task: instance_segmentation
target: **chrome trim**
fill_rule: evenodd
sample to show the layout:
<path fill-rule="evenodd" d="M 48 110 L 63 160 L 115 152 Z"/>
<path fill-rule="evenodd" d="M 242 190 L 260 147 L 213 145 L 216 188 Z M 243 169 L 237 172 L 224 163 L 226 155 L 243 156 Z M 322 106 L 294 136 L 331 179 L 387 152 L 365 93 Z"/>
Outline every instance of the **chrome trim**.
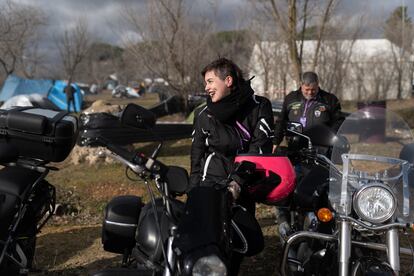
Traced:
<path fill-rule="evenodd" d="M 395 275 L 399 275 L 400 270 L 399 241 L 398 230 L 395 228 L 388 230 L 386 234 L 387 254 L 388 258 L 388 262 L 394 271 Z"/>
<path fill-rule="evenodd" d="M 387 245 L 383 244 L 374 243 L 368 242 L 352 241 L 352 245 L 363 247 L 370 249 L 387 252 L 388 250 L 388 249 Z M 402 254 L 410 256 L 414 256 L 412 250 L 408 248 L 399 247 L 399 253 Z"/>
<path fill-rule="evenodd" d="M 387 230 L 395 227 L 403 229 L 408 228 L 409 228 L 409 224 L 405 223 L 393 223 L 377 226 L 372 226 L 348 216 L 344 216 L 338 215 L 338 218 L 341 219 L 345 219 L 350 221 L 360 226 L 372 231 L 376 231 Z"/>
<path fill-rule="evenodd" d="M 289 236 L 285 244 L 283 251 L 281 266 L 281 274 L 284 276 L 289 275 L 286 270 L 286 267 L 288 263 L 288 253 L 291 246 L 297 242 L 303 240 L 307 238 L 338 242 L 338 237 L 335 235 L 324 234 L 315 232 L 303 231 L 299 231 Z M 370 249 L 387 252 L 388 248 L 386 244 L 381 244 L 368 242 L 352 241 L 352 246 L 364 247 Z M 399 247 L 399 253 L 410 256 L 414 256 L 414 252 L 408 248 Z M 401 226 L 402 224 L 394 224 L 394 226 L 397 225 Z"/>
<path fill-rule="evenodd" d="M 143 166 L 132 163 L 120 156 L 108 150 L 104 152 L 105 155 L 115 159 L 126 165 L 133 171 L 137 174 L 140 174 L 145 171 L 144 170 Z"/>
<path fill-rule="evenodd" d="M 131 224 L 116 222 L 111 221 L 107 220 L 103 221 L 108 224 L 113 225 L 124 227 L 136 227 L 139 225 L 137 224 Z"/>
<path fill-rule="evenodd" d="M 412 168 L 412 164 L 411 164 L 407 162 L 403 164 L 402 163 L 403 173 L 403 215 L 404 217 L 408 217 L 410 213 L 410 196 L 409 179 L 408 177 L 410 169 Z"/>
<path fill-rule="evenodd" d="M 248 250 L 248 243 L 245 237 L 240 229 L 234 221 L 232 218 L 231 223 L 231 224 L 238 235 L 242 241 L 244 248 L 240 249 L 236 248 L 233 248 L 233 251 L 243 254 L 245 254 Z"/>
<path fill-rule="evenodd" d="M 339 262 L 339 275 L 342 276 L 348 276 L 349 274 L 349 265 L 351 254 L 351 249 L 352 243 L 351 232 L 352 228 L 350 222 L 346 221 L 347 220 L 342 220 L 339 224 L 339 238 L 338 236 L 339 244 L 338 256 Z"/>
<path fill-rule="evenodd" d="M 318 239 L 328 241 L 336 241 L 337 237 L 333 235 L 324 234 L 316 232 L 303 231 L 299 231 L 289 236 L 285 244 L 283 253 L 282 257 L 281 270 L 282 275 L 284 276 L 288 275 L 286 272 L 286 266 L 288 257 L 288 253 L 291 245 L 297 241 L 302 239 L 309 238 Z"/>

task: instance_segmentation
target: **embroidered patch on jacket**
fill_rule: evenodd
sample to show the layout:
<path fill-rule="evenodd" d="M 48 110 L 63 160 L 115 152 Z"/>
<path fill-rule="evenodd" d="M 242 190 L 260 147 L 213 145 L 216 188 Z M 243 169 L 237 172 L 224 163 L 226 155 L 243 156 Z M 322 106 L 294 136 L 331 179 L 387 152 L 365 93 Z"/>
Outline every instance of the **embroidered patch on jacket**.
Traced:
<path fill-rule="evenodd" d="M 300 102 L 298 103 L 294 103 L 289 107 L 293 110 L 297 110 L 300 109 L 302 104 Z"/>
<path fill-rule="evenodd" d="M 317 117 L 320 117 L 321 113 L 321 111 L 319 110 L 315 110 L 314 114 L 316 118 Z"/>

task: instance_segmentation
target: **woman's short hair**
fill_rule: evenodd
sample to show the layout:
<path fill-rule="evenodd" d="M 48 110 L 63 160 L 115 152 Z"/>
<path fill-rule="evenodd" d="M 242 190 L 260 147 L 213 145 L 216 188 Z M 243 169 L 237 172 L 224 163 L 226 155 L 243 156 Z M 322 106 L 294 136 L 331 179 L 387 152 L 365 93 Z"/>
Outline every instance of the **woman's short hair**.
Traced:
<path fill-rule="evenodd" d="M 228 59 L 224 58 L 220 58 L 216 60 L 215 60 L 206 66 L 205 66 L 201 72 L 202 76 L 205 77 L 205 74 L 210 71 L 214 71 L 217 76 L 222 80 L 224 80 L 227 76 L 231 76 L 233 79 L 233 83 L 234 83 L 236 87 L 242 81 L 244 81 L 243 74 L 242 70 L 232 61 Z"/>

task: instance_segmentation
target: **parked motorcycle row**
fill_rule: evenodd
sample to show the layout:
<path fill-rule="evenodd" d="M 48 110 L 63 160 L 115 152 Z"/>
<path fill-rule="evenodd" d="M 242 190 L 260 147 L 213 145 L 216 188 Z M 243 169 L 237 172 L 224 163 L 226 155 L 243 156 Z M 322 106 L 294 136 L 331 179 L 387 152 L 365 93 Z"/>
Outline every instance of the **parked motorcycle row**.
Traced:
<path fill-rule="evenodd" d="M 127 177 L 145 184 L 149 201 L 134 195 L 124 195 L 113 198 L 105 208 L 102 235 L 103 250 L 123 255 L 121 268 L 111 268 L 96 272 L 94 276 L 119 275 L 235 275 L 242 257 L 256 255 L 264 249 L 263 234 L 254 216 L 235 202 L 230 186 L 230 176 L 235 174 L 247 183 L 241 188 L 256 201 L 286 210 L 288 220 L 279 228 L 284 248 L 280 258 L 281 275 L 398 275 L 404 272 L 413 273 L 413 268 L 401 267 L 401 255 L 414 256 L 413 247 L 400 247 L 401 239 L 413 229 L 414 161 L 414 137 L 406 122 L 393 112 L 375 107 L 368 107 L 349 115 L 336 134 L 320 126 L 304 131 L 299 123 L 288 123 L 287 135 L 288 145 L 273 156 L 238 156 L 232 173 L 227 180 L 210 187 L 189 188 L 188 173 L 183 167 L 164 164 L 157 158 L 162 148 L 161 142 L 149 157 L 138 151 L 129 151 L 105 137 L 97 136 L 94 144 L 104 146 L 101 156 L 110 156 L 127 166 Z M 44 179 L 49 171 L 56 169 L 48 163 L 64 161 L 77 141 L 77 118 L 66 113 L 34 108 L 18 108 L 0 111 L 0 162 L 3 167 L 0 172 L 0 275 L 24 275 L 29 273 L 35 251 L 36 235 L 55 211 L 55 188 Z M 119 119 L 125 127 L 151 131 L 156 119 L 151 112 L 137 105 L 129 104 L 121 114 Z M 373 125 L 372 116 L 378 119 Z"/>

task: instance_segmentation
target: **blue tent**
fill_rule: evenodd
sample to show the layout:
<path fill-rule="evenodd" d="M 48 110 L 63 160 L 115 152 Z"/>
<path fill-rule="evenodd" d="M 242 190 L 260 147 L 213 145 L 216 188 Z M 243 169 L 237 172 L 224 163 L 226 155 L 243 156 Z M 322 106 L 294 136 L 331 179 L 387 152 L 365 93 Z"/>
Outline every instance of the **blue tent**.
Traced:
<path fill-rule="evenodd" d="M 66 95 L 64 91 L 64 89 L 67 85 L 66 81 L 56 80 L 52 88 L 50 90 L 47 97 L 51 101 L 59 108 L 63 110 L 67 110 L 67 104 Z M 69 107 L 72 109 L 70 111 L 80 112 L 82 105 L 83 100 L 83 96 L 80 90 L 79 86 L 72 82 L 71 86 L 76 89 L 75 90 L 73 97 L 74 95 L 75 110 L 73 110 L 73 106 Z"/>
<path fill-rule="evenodd" d="M 0 93 L 0 101 L 4 102 L 5 101 L 14 96 L 21 95 L 32 94 L 34 93 L 44 95 L 46 96 L 49 91 L 53 85 L 53 80 L 44 80 L 42 79 L 38 80 L 26 79 L 20 78 L 14 75 L 9 75 L 5 81 L 2 89 Z"/>
<path fill-rule="evenodd" d="M 32 80 L 34 79 L 25 79 L 18 77 L 14 75 L 9 75 L 5 81 L 3 86 L 0 92 L 0 101 L 3 102 L 15 96 L 20 95 L 37 94 L 44 95 L 45 98 L 47 98 L 55 105 L 60 109 L 67 110 L 66 96 L 64 92 L 64 89 L 66 85 L 66 82 L 61 80 L 56 80 L 56 81 L 44 79 Z M 75 103 L 75 111 L 79 112 L 81 109 L 83 101 L 83 96 L 79 87 L 75 84 L 71 84 L 75 89 L 74 97 Z M 74 111 L 72 107 L 72 111 Z"/>

